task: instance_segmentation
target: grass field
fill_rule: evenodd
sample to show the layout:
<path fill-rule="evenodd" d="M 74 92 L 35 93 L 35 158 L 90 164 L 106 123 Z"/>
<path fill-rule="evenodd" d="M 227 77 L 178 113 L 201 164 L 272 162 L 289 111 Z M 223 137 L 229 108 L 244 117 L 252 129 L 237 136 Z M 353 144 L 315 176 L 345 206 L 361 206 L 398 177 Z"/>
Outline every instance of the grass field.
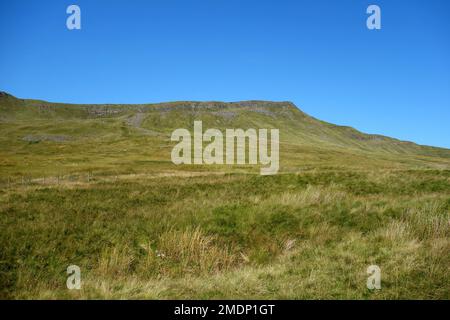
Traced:
<path fill-rule="evenodd" d="M 193 109 L 184 103 L 134 106 L 69 106 L 2 96 L 0 102 L 0 298 L 13 299 L 90 299 L 94 298 L 207 299 L 217 298 L 274 299 L 450 299 L 450 150 L 421 146 L 384 137 L 363 134 L 351 128 L 335 126 L 309 117 L 291 105 L 266 105 L 262 102 L 244 103 L 224 107 L 217 103 L 209 103 Z M 170 161 L 170 131 L 179 127 L 192 128 L 193 119 L 202 119 L 206 127 L 279 128 L 281 140 L 280 173 L 274 176 L 260 176 L 258 168 L 247 166 L 175 166 Z M 366 288 L 367 267 L 375 264 L 381 268 L 381 290 L 370 291 Z M 66 286 L 68 265 L 78 265 L 81 270 L 82 290 L 68 290 Z"/>

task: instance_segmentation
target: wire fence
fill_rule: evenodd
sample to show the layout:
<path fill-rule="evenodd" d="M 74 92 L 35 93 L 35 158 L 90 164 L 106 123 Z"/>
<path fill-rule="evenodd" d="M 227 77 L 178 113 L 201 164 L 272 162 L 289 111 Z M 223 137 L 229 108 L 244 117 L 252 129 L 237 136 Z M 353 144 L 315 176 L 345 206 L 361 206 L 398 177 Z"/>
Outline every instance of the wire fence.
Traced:
<path fill-rule="evenodd" d="M 54 185 L 72 183 L 89 183 L 97 180 L 92 171 L 87 173 L 77 174 L 62 175 L 50 176 L 37 177 L 25 176 L 16 176 L 0 177 L 0 186 L 3 188 L 11 188 L 19 186 L 45 185 Z M 117 178 L 117 176 L 113 176 L 113 178 Z"/>

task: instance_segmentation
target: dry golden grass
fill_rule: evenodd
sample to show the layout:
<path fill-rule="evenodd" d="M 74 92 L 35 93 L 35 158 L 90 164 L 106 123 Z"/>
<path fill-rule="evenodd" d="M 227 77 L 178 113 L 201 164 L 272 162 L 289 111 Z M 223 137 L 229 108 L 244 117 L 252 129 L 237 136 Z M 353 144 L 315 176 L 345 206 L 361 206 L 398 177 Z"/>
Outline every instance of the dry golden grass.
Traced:
<path fill-rule="evenodd" d="M 164 260 L 168 260 L 168 263 L 174 263 L 179 265 L 183 273 L 187 273 L 202 274 L 229 270 L 236 262 L 237 257 L 232 255 L 230 249 L 225 246 L 219 247 L 215 242 L 215 236 L 207 235 L 199 228 L 195 228 L 182 231 L 170 230 L 159 235 L 157 256 Z"/>

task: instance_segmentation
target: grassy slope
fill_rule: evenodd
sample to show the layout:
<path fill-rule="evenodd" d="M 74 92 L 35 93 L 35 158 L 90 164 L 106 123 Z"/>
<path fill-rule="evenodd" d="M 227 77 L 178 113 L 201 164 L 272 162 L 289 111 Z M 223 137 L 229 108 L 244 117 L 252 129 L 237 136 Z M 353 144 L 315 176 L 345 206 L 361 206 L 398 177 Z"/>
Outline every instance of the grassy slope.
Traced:
<path fill-rule="evenodd" d="M 308 116 L 289 103 L 245 102 L 235 104 L 184 102 L 149 105 L 65 105 L 0 96 L 0 228 L 0 296 L 6 298 L 367 298 L 450 298 L 449 273 L 450 150 L 420 146 L 384 137 L 363 134 L 353 129 L 325 123 Z M 193 120 L 204 120 L 204 128 L 248 128 L 252 127 L 279 128 L 281 136 L 281 174 L 271 177 L 259 177 L 257 168 L 246 167 L 174 166 L 170 161 L 170 132 L 177 127 L 192 128 Z M 71 292 L 65 288 L 66 269 L 69 264 L 78 264 L 82 269 L 83 290 Z M 370 292 L 365 287 L 366 267 L 376 263 L 382 268 L 382 291 Z M 22 175 L 35 180 L 22 182 Z M 87 181 L 87 172 L 95 173 Z M 66 175 L 59 182 L 56 175 Z"/>
<path fill-rule="evenodd" d="M 134 171 L 143 172 L 154 171 L 154 161 L 164 162 L 170 170 L 177 169 L 170 162 L 170 151 L 174 144 L 169 141 L 170 133 L 177 128 L 192 128 L 194 120 L 203 120 L 204 128 L 279 128 L 281 143 L 281 171 L 297 171 L 306 167 L 326 167 L 331 166 L 357 167 L 368 164 L 378 167 L 391 168 L 447 168 L 450 163 L 450 150 L 416 145 L 381 136 L 363 134 L 351 128 L 332 125 L 315 119 L 303 113 L 290 103 L 254 102 L 228 103 L 210 102 L 204 103 L 190 102 L 167 103 L 148 105 L 64 105 L 31 100 L 22 100 L 7 96 L 0 98 L 0 128 L 1 158 L 0 174 L 14 176 L 28 175 L 35 176 L 65 174 L 75 172 L 100 171 L 125 173 Z M 43 141 L 36 143 L 22 140 L 30 136 L 40 138 L 64 137 L 65 141 Z M 202 166 L 193 169 L 204 170 Z M 30 166 L 29 161 L 35 162 Z"/>

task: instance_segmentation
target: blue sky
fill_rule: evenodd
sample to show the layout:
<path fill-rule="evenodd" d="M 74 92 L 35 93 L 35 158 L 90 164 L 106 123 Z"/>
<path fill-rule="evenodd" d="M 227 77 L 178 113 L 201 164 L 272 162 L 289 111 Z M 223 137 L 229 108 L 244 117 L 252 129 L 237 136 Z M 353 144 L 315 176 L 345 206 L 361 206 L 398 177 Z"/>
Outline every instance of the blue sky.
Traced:
<path fill-rule="evenodd" d="M 371 1 L 355 0 L 330 1 L 238 0 L 107 0 L 10 1 L 0 0 L 0 89 L 22 98 L 33 98 L 61 102 L 94 103 L 139 103 L 181 100 L 210 100 L 233 101 L 255 99 L 261 100 L 292 101 L 302 110 L 317 118 L 337 124 L 352 126 L 364 132 L 382 134 L 419 143 L 450 148 L 450 0 Z M 380 5 L 382 15 L 382 30 L 366 29 L 366 8 L 371 4 Z M 66 8 L 71 4 L 80 5 L 82 29 L 69 31 L 66 27 Z"/>

